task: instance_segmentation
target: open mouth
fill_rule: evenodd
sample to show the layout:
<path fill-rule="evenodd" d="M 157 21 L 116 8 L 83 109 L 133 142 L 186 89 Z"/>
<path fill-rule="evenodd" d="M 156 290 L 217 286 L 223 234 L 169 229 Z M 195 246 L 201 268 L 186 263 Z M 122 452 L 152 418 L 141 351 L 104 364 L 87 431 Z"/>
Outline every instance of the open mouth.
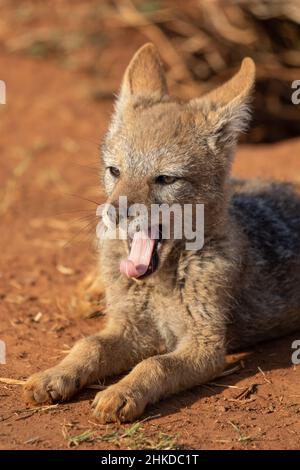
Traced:
<path fill-rule="evenodd" d="M 151 238 L 150 233 L 150 229 L 147 234 L 145 231 L 135 232 L 133 238 L 128 238 L 127 242 L 128 242 L 129 255 L 127 259 L 121 261 L 120 266 L 120 271 L 128 277 L 133 278 L 144 279 L 155 272 L 159 265 L 159 255 L 162 245 L 161 227 L 158 227 L 155 233 L 155 238 Z"/>

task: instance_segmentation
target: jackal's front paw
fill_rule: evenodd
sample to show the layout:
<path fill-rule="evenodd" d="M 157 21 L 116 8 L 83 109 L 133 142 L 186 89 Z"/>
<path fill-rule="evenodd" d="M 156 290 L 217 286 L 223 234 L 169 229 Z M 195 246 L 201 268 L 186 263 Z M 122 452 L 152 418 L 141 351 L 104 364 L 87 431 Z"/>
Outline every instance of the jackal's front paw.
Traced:
<path fill-rule="evenodd" d="M 24 391 L 25 401 L 31 403 L 39 403 L 64 401 L 70 398 L 80 387 L 80 377 L 75 375 L 74 371 L 69 371 L 63 368 L 55 367 L 33 375 L 28 379 L 24 387 Z"/>
<path fill-rule="evenodd" d="M 142 397 L 138 392 L 133 390 L 129 387 L 124 385 L 115 384 L 102 391 L 97 394 L 92 405 L 95 417 L 102 423 L 121 422 L 125 422 L 132 421 L 138 417 L 143 413 L 146 404 Z"/>

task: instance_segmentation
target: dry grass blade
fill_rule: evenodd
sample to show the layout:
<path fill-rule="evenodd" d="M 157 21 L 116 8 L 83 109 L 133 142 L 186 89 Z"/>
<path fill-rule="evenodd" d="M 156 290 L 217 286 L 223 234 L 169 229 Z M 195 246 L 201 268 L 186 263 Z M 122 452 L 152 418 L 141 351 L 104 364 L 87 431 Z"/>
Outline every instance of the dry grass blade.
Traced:
<path fill-rule="evenodd" d="M 0 377 L 0 383 L 3 383 L 9 385 L 23 385 L 27 382 L 25 380 L 21 380 L 9 378 Z"/>
<path fill-rule="evenodd" d="M 245 442 L 253 440 L 254 439 L 250 436 L 246 435 L 245 436 L 237 425 L 230 421 L 228 421 L 228 422 L 239 435 L 238 441 L 241 442 Z"/>
<path fill-rule="evenodd" d="M 59 405 L 58 403 L 56 404 L 50 405 L 38 406 L 31 408 L 26 408 L 14 411 L 18 414 L 22 413 L 26 413 L 43 411 L 47 411 L 52 409 L 56 409 Z"/>
<path fill-rule="evenodd" d="M 213 382 L 209 382 L 208 385 L 214 386 L 216 387 L 229 388 L 238 389 L 242 389 L 242 387 L 236 386 L 235 385 L 221 384 Z"/>
<path fill-rule="evenodd" d="M 71 436 L 69 434 L 67 430 L 66 426 L 63 426 L 62 431 L 62 433 L 64 437 L 67 441 L 68 443 L 68 447 L 72 447 L 76 446 L 76 447 L 85 442 L 93 442 L 94 440 L 94 435 L 93 431 L 89 430 L 85 431 L 82 433 L 77 435 Z"/>
<path fill-rule="evenodd" d="M 27 419 L 33 415 L 39 412 L 41 412 L 56 409 L 58 406 L 58 404 L 54 404 L 52 405 L 48 405 L 31 408 L 26 408 L 19 410 L 15 410 L 15 412 L 13 413 L 20 415 L 15 420 L 15 421 L 19 421 Z"/>
<path fill-rule="evenodd" d="M 246 400 L 250 398 L 251 396 L 257 392 L 258 386 L 260 384 L 254 383 L 248 387 L 246 388 L 235 397 L 235 400 Z"/>
<path fill-rule="evenodd" d="M 34 436 L 36 437 L 33 437 L 25 441 L 24 440 L 24 444 L 35 444 L 39 442 L 40 440 L 39 436 Z"/>
<path fill-rule="evenodd" d="M 266 376 L 265 372 L 258 366 L 258 369 L 259 371 L 262 375 L 264 379 L 268 384 L 272 384 L 272 383 Z"/>
<path fill-rule="evenodd" d="M 223 377 L 231 375 L 238 371 L 242 368 L 240 364 L 237 365 L 230 369 L 228 369 L 222 372 L 218 377 L 219 379 L 219 377 Z"/>
<path fill-rule="evenodd" d="M 97 441 L 108 442 L 113 444 L 120 448 L 127 448 L 131 450 L 147 449 L 158 450 L 173 450 L 178 448 L 177 440 L 177 436 L 173 436 L 160 432 L 154 438 L 146 436 L 142 427 L 142 425 L 147 419 L 146 417 L 144 420 L 133 423 L 131 426 L 116 431 L 112 430 L 112 431 L 95 438 Z"/>
<path fill-rule="evenodd" d="M 177 438 L 177 436 L 173 437 L 168 435 L 164 433 L 159 433 L 157 439 L 153 441 L 149 441 L 149 448 L 155 450 L 174 450 L 178 449 Z"/>

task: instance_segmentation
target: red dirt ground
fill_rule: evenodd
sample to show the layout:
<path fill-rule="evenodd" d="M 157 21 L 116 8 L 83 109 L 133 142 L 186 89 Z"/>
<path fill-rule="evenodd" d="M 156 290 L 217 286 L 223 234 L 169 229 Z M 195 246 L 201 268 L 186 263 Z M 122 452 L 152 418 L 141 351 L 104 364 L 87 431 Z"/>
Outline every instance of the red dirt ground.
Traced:
<path fill-rule="evenodd" d="M 77 72 L 63 71 L 55 65 L 3 54 L 0 58 L 1 79 L 6 80 L 8 93 L 6 105 L 0 107 L 1 190 L 0 283 L 0 338 L 7 344 L 7 365 L 0 365 L 0 377 L 24 379 L 34 372 L 54 364 L 77 339 L 100 328 L 104 319 L 98 318 L 84 320 L 76 317 L 69 307 L 71 295 L 76 285 L 93 263 L 95 258 L 90 240 L 94 232 L 93 221 L 96 205 L 84 199 L 102 200 L 98 187 L 97 145 L 107 125 L 112 103 L 105 101 L 97 104 L 87 98 L 85 78 Z M 204 387 L 199 387 L 164 401 L 148 409 L 139 426 L 99 426 L 92 417 L 89 407 L 96 391 L 86 390 L 71 402 L 47 409 L 41 408 L 24 411 L 21 386 L 0 383 L 0 449 L 61 449 L 70 446 L 69 438 L 91 430 L 90 438 L 79 445 L 84 449 L 143 448 L 236 449 L 297 449 L 300 443 L 300 368 L 291 364 L 291 341 L 300 338 L 300 332 L 290 337 L 260 346 L 230 360 L 243 364 L 241 370 Z M 300 139 L 271 146 L 244 147 L 240 149 L 234 167 L 235 176 L 275 178 L 300 182 Z M 90 220 L 91 228 L 80 231 Z"/>

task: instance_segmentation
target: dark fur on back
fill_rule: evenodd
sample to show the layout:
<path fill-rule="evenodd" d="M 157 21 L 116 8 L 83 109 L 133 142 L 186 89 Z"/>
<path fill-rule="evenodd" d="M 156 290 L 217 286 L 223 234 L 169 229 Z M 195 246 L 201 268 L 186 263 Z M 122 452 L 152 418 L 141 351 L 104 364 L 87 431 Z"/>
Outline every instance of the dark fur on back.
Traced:
<path fill-rule="evenodd" d="M 235 339 L 230 344 L 230 349 L 243 346 L 266 339 L 283 335 L 300 327 L 300 197 L 293 185 L 286 183 L 269 183 L 258 181 L 233 181 L 234 190 L 231 201 L 230 208 L 231 217 L 239 227 L 243 236 L 243 266 L 240 280 L 246 279 L 244 288 L 240 291 L 231 316 Z"/>

